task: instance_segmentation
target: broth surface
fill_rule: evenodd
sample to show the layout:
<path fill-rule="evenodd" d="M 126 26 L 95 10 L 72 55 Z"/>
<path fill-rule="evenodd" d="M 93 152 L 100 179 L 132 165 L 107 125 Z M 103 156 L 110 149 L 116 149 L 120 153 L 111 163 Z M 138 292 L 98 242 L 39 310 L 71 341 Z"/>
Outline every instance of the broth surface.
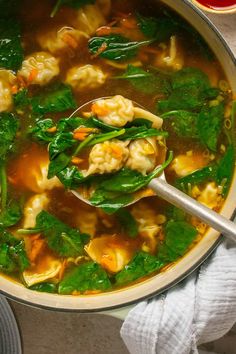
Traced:
<path fill-rule="evenodd" d="M 15 80 L 9 87 L 14 100 L 7 109 L 1 109 L 0 119 L 5 120 L 4 112 L 13 112 L 17 118 L 19 126 L 1 173 L 2 187 L 2 242 L 0 252 L 0 267 L 4 273 L 33 290 L 78 295 L 108 291 L 125 286 L 161 271 L 178 260 L 205 235 L 207 226 L 195 218 L 185 214 L 147 191 L 149 196 L 132 205 L 110 214 L 106 209 L 89 206 L 79 200 L 62 184 L 61 169 L 51 179 L 47 179 L 50 145 L 59 132 L 61 119 L 70 117 L 75 108 L 100 97 L 121 96 L 141 104 L 145 109 L 163 118 L 163 130 L 168 132 L 168 137 L 160 142 L 173 152 L 173 160 L 165 170 L 167 180 L 212 209 L 220 211 L 228 192 L 234 166 L 234 151 L 231 134 L 234 111 L 231 90 L 219 62 L 198 33 L 183 20 L 166 8 L 151 1 L 147 4 L 140 0 L 120 1 L 85 1 L 81 8 L 63 6 L 50 18 L 55 2 L 46 0 L 34 4 L 29 0 L 23 0 L 17 16 L 22 29 L 21 39 L 25 60 L 20 68 L 14 72 Z M 83 171 L 88 169 L 91 148 L 84 149 L 73 161 L 73 144 L 62 151 L 71 157 L 67 166 Z M 105 57 L 110 44 L 105 40 L 113 36 L 112 49 L 117 51 L 117 41 L 121 44 L 135 42 L 136 46 L 121 60 Z M 46 101 L 57 82 L 64 85 L 61 91 L 57 87 L 51 101 L 63 94 L 68 87 L 67 99 L 63 96 L 59 104 L 71 103 L 59 110 L 55 102 L 44 112 Z M 6 223 L 3 217 L 13 201 L 16 202 L 23 214 L 14 222 Z M 105 38 L 96 53 L 92 52 L 91 41 L 94 37 Z M 28 64 L 35 53 L 41 53 L 41 66 Z M 53 125 L 45 129 L 35 130 L 44 119 L 52 119 Z M 76 128 L 63 130 L 65 142 L 74 136 Z M 95 181 L 102 181 L 103 175 L 95 175 Z M 8 183 L 5 197 L 3 183 Z M 6 233 L 10 233 L 15 240 L 10 240 Z M 84 73 L 78 70 L 86 66 Z M 3 80 L 0 72 L 0 85 Z M 87 181 L 86 188 L 91 188 Z M 149 41 L 146 45 L 139 43 Z"/>

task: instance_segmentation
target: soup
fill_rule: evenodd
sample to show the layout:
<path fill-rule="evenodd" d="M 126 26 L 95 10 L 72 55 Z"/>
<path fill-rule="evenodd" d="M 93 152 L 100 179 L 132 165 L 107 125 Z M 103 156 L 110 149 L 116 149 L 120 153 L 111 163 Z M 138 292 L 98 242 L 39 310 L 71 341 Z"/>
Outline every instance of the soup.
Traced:
<path fill-rule="evenodd" d="M 164 169 L 167 180 L 209 208 L 220 211 L 229 190 L 235 162 L 233 134 L 235 106 L 229 85 L 218 61 L 199 34 L 179 17 L 161 5 L 151 1 L 146 5 L 141 0 L 121 1 L 98 0 L 70 1 L 64 7 L 61 1 L 41 1 L 37 6 L 28 1 L 8 1 L 0 13 L 8 16 L 1 19 L 0 74 L 0 101 L 1 211 L 0 268 L 3 274 L 32 290 L 69 295 L 88 295 L 121 288 L 165 270 L 184 256 L 206 233 L 208 226 L 156 197 L 147 187 L 148 182 Z M 92 205 L 81 201 L 72 194 L 71 190 L 78 190 Z M 130 205 L 138 195 L 142 199 Z"/>

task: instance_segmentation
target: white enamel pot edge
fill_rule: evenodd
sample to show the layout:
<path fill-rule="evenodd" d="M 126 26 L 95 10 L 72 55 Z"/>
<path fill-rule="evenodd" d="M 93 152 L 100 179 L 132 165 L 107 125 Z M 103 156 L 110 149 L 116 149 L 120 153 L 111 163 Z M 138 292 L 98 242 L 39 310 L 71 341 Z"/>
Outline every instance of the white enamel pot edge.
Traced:
<path fill-rule="evenodd" d="M 159 294 L 168 289 L 180 281 L 197 268 L 209 255 L 214 249 L 220 241 L 221 237 L 217 232 L 211 229 L 205 236 L 198 245 L 194 248 L 180 261 L 176 265 L 165 272 L 157 275 L 139 284 L 133 285 L 126 289 L 96 295 L 78 296 L 66 296 L 42 293 L 31 291 L 19 284 L 9 281 L 0 275 L 0 291 L 8 297 L 20 302 L 30 305 L 56 311 L 79 312 L 83 312 L 87 313 L 98 312 L 117 317 L 123 319 L 130 308 L 130 306 L 142 300 Z M 217 55 L 223 66 L 233 89 L 236 93 L 236 61 L 231 51 L 217 30 L 203 13 L 187 1 L 183 1 L 163 0 L 164 3 L 178 12 L 192 24 L 204 37 Z M 228 218 L 232 218 L 235 210 L 234 191 L 236 188 L 236 175 L 234 174 L 233 182 L 226 202 L 222 210 L 222 214 Z"/>

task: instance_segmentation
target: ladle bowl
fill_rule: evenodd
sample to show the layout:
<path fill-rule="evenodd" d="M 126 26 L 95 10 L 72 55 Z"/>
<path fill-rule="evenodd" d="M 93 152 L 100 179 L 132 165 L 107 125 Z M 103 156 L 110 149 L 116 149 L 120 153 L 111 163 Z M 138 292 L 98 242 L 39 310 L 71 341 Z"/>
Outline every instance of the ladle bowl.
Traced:
<path fill-rule="evenodd" d="M 153 190 L 158 197 L 160 197 L 170 203 L 183 210 L 187 213 L 198 218 L 205 223 L 210 226 L 214 229 L 220 232 L 226 237 L 236 242 L 236 224 L 204 205 L 192 198 L 168 183 L 165 178 L 165 174 L 163 171 L 158 177 L 153 179 L 146 187 Z M 76 115 L 80 112 L 88 107 L 94 102 L 98 100 L 103 99 L 111 98 L 111 96 L 94 99 L 84 104 L 74 111 L 70 117 L 72 117 Z M 88 199 L 84 198 L 82 194 L 79 191 L 74 190 L 70 191 L 78 198 L 87 204 L 92 205 Z M 127 206 L 132 204 L 136 202 L 142 198 L 142 196 L 135 198 Z M 144 109 L 141 105 L 133 101 L 134 105 Z"/>

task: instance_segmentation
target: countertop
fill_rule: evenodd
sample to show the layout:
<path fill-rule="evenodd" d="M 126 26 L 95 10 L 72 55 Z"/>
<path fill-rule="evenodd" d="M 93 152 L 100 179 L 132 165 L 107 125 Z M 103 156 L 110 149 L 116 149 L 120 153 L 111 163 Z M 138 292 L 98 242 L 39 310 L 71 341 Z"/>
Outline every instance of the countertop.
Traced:
<path fill-rule="evenodd" d="M 122 321 L 105 315 L 88 315 L 65 313 L 54 312 L 28 307 L 12 301 L 10 301 L 19 325 L 23 342 L 24 354 L 75 354 L 79 353 L 88 354 L 129 354 L 120 337 L 119 332 Z M 210 14 L 209 17 L 217 26 L 222 33 L 236 55 L 236 14 L 219 16 Z M 204 349 L 227 354 L 235 354 L 236 336 L 235 331 L 231 331 L 226 338 L 221 339 L 216 342 L 208 344 Z"/>

